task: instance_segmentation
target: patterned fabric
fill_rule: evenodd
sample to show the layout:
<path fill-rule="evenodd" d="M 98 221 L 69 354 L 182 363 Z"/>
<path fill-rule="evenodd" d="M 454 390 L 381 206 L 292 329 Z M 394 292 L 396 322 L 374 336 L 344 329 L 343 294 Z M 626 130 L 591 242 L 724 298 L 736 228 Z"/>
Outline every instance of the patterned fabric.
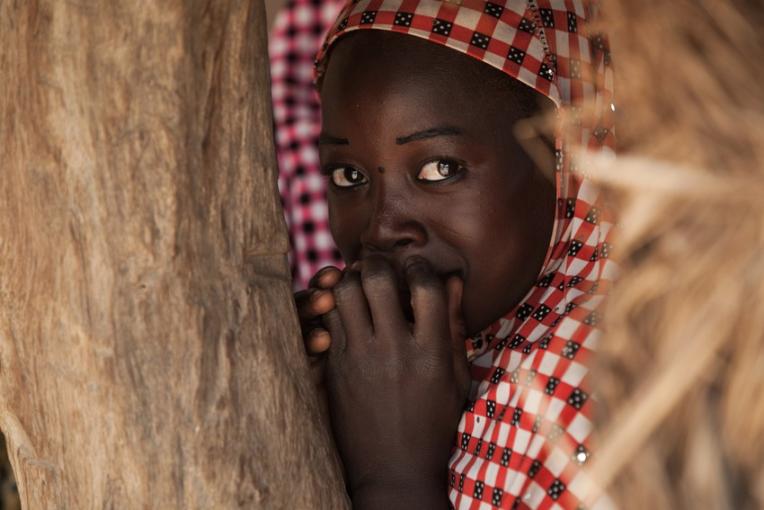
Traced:
<path fill-rule="evenodd" d="M 452 48 L 487 63 L 551 98 L 558 107 L 558 120 L 571 119 L 578 132 L 574 139 L 563 139 L 559 127 L 556 143 L 556 169 L 557 209 L 553 235 L 539 279 L 519 305 L 477 336 L 466 341 L 472 365 L 473 393 L 459 425 L 456 445 L 450 461 L 450 500 L 457 509 L 518 508 L 579 508 L 583 498 L 584 472 L 579 468 L 589 460 L 592 406 L 586 367 L 600 335 L 597 326 L 600 306 L 616 269 L 609 259 L 611 222 L 594 186 L 575 169 L 570 150 L 576 145 L 604 151 L 613 146 L 612 72 L 605 37 L 587 31 L 587 22 L 595 15 L 593 6 L 581 0 L 354 0 L 345 7 L 328 36 L 317 61 L 317 76 L 324 72 L 326 49 L 344 34 L 354 30 L 373 29 L 401 32 Z M 583 107 L 593 105 L 593 114 Z"/>
<path fill-rule="evenodd" d="M 276 14 L 269 44 L 276 144 L 279 169 L 278 183 L 289 232 L 291 245 L 290 259 L 295 290 L 305 289 L 311 276 L 320 268 L 330 264 L 342 267 L 341 257 L 335 246 L 329 231 L 326 202 L 326 182 L 319 171 L 317 139 L 321 123 L 318 97 L 313 81 L 313 67 L 314 59 L 324 37 L 343 5 L 343 0 L 291 0 Z"/>

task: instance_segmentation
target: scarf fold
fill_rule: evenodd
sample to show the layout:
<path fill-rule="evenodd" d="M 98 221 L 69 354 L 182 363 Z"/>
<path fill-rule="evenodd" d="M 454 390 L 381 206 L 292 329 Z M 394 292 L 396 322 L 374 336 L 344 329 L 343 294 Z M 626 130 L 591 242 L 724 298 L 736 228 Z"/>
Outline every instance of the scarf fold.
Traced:
<path fill-rule="evenodd" d="M 372 29 L 399 32 L 452 48 L 494 67 L 550 98 L 557 107 L 556 161 L 555 176 L 557 203 L 554 228 L 545 262 L 535 285 L 517 306 L 466 343 L 472 369 L 473 393 L 459 424 L 455 447 L 449 465 L 450 501 L 457 509 L 514 508 L 579 508 L 585 498 L 582 469 L 591 454 L 592 402 L 587 376 L 589 361 L 599 338 L 599 309 L 616 269 L 609 257 L 612 222 L 595 186 L 575 166 L 571 151 L 578 148 L 608 152 L 614 147 L 612 89 L 613 78 L 606 38 L 586 27 L 596 15 L 595 5 L 579 0 L 354 0 L 347 3 L 329 32 L 316 61 L 317 78 L 324 72 L 328 50 L 341 36 L 355 30 Z"/>

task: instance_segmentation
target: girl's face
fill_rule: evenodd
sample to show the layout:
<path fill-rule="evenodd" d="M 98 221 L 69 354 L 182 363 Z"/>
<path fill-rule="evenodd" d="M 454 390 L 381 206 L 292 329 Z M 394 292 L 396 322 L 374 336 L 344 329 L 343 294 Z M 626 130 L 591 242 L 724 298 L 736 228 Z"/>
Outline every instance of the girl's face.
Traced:
<path fill-rule="evenodd" d="M 385 255 L 401 275 L 405 260 L 414 254 L 426 258 L 444 278 L 458 272 L 464 279 L 463 310 L 468 333 L 472 335 L 491 324 L 518 303 L 537 279 L 550 241 L 555 209 L 555 186 L 538 171 L 512 135 L 515 121 L 538 112 L 542 96 L 487 65 L 458 52 L 411 36 L 370 30 L 350 34 L 338 41 L 331 54 L 321 88 L 323 123 L 319 144 L 322 169 L 329 179 L 328 194 L 331 232 L 347 264 L 373 253 Z"/>

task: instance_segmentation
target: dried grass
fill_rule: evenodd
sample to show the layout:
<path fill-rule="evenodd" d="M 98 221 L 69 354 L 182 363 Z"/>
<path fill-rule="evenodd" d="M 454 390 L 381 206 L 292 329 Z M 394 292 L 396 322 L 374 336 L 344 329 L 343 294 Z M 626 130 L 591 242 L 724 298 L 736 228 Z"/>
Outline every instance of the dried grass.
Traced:
<path fill-rule="evenodd" d="M 608 190 L 620 214 L 617 252 L 623 273 L 608 302 L 606 330 L 594 375 L 601 408 L 599 446 L 590 471 L 594 478 L 622 508 L 764 508 L 764 29 L 764 6 L 761 2 L 709 0 L 609 0 L 603 10 L 616 66 L 619 156 L 616 160 L 588 156 L 586 167 Z"/>

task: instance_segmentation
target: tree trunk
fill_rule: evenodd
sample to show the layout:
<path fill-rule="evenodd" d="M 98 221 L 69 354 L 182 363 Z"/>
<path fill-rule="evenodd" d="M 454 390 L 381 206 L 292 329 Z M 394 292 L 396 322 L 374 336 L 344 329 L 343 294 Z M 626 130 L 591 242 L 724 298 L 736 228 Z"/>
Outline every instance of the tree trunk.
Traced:
<path fill-rule="evenodd" d="M 271 120 L 264 9 L 261 0 L 148 0 L 121 2 L 105 0 L 0 0 L 0 426 L 6 437 L 24 508 L 341 508 L 347 506 L 341 478 L 308 374 L 290 291 L 286 232 L 277 194 Z"/>

